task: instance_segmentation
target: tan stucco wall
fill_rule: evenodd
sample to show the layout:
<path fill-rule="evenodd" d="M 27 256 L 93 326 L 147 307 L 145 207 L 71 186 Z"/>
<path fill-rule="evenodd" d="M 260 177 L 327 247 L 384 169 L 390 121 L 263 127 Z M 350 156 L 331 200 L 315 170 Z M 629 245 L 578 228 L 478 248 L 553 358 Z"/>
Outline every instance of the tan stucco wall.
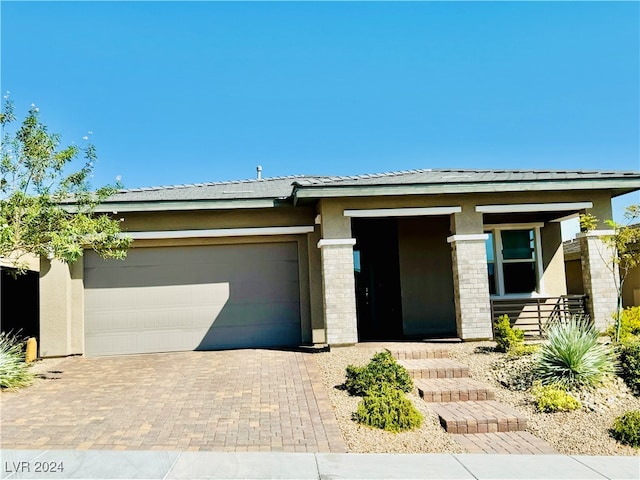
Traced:
<path fill-rule="evenodd" d="M 640 306 L 640 266 L 630 270 L 630 271 L 623 286 L 623 304 L 625 307 L 632 306 Z"/>
<path fill-rule="evenodd" d="M 432 335 L 447 334 L 456 335 L 456 318 L 453 287 L 453 277 L 451 259 L 451 248 L 446 239 L 449 235 L 449 216 L 438 217 L 406 218 L 398 218 L 398 238 L 400 278 L 402 301 L 403 330 L 405 335 Z"/>
<path fill-rule="evenodd" d="M 580 258 L 576 259 L 568 260 L 565 263 L 565 269 L 567 292 L 569 294 L 584 295 L 584 289 L 582 273 L 582 266 Z"/>
<path fill-rule="evenodd" d="M 560 296 L 567 294 L 565 276 L 564 256 L 562 244 L 561 226 L 559 222 L 550 222 L 540 229 L 543 267 L 543 273 L 541 277 L 541 293 L 550 296 Z"/>
<path fill-rule="evenodd" d="M 72 266 L 58 261 L 50 261 L 42 259 L 40 265 L 40 353 L 42 357 L 64 356 L 84 353 L 84 295 L 82 278 L 83 266 L 82 258 Z"/>

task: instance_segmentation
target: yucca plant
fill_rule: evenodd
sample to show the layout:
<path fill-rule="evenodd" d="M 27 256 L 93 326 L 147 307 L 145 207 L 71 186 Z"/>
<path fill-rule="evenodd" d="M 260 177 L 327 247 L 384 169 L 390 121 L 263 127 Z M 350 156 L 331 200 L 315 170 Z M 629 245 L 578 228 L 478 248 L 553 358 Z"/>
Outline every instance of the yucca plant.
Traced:
<path fill-rule="evenodd" d="M 616 369 L 614 353 L 608 345 L 599 343 L 597 330 L 592 323 L 579 316 L 575 316 L 566 323 L 558 323 L 551 325 L 547 331 L 547 340 L 540 346 L 537 363 L 533 371 L 542 384 L 557 384 L 569 389 L 596 385 L 600 383 L 605 375 L 614 373 Z"/>
<path fill-rule="evenodd" d="M 34 379 L 33 373 L 29 370 L 29 366 L 25 361 L 24 342 L 14 335 L 10 333 L 0 332 L 0 387 L 5 388 L 16 388 L 29 385 Z"/>

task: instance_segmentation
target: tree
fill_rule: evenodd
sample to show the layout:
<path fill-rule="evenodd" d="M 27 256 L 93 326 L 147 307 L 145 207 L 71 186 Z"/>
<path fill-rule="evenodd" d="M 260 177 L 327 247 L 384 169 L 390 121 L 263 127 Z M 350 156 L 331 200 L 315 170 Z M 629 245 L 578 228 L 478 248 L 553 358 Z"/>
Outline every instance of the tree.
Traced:
<path fill-rule="evenodd" d="M 72 144 L 63 148 L 60 144 L 60 135 L 49 133 L 47 127 L 39 119 L 39 110 L 33 103 L 21 125 L 15 125 L 14 108 L 7 91 L 0 115 L 1 143 L 0 174 L 0 255 L 20 272 L 26 269 L 25 256 L 30 255 L 54 259 L 69 263 L 76 261 L 87 247 L 92 249 L 105 258 L 125 258 L 131 239 L 121 235 L 119 221 L 105 214 L 96 214 L 96 207 L 119 188 L 117 184 L 92 190 L 89 183 L 97 157 L 95 147 L 89 141 L 83 147 Z M 82 139 L 88 141 L 88 135 Z"/>
<path fill-rule="evenodd" d="M 624 215 L 625 224 L 619 224 L 612 220 L 605 220 L 605 223 L 614 233 L 600 237 L 604 243 L 612 252 L 611 260 L 606 263 L 612 273 L 617 293 L 617 303 L 615 315 L 615 341 L 619 342 L 622 307 L 622 300 L 624 283 L 631 270 L 640 265 L 640 227 L 637 223 L 640 219 L 640 203 L 626 207 Z M 582 231 L 588 232 L 596 229 L 598 225 L 598 219 L 590 214 L 580 215 L 580 226 Z"/>

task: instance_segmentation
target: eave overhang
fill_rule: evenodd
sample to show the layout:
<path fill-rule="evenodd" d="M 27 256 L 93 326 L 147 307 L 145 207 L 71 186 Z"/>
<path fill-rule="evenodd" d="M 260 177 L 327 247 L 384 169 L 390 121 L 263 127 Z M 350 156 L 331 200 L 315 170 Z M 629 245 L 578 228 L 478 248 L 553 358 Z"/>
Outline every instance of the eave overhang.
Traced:
<path fill-rule="evenodd" d="M 104 202 L 97 207 L 95 211 L 99 213 L 126 212 L 143 212 L 176 211 L 213 210 L 236 209 L 255 209 L 281 207 L 291 205 L 291 201 L 286 199 L 270 199 L 245 199 L 223 200 L 191 200 L 169 201 L 128 201 L 123 202 L 113 201 Z"/>
<path fill-rule="evenodd" d="M 338 186 L 306 185 L 294 184 L 293 201 L 295 206 L 301 199 L 312 199 L 344 197 L 418 195 L 468 194 L 479 193 L 498 193 L 532 191 L 602 190 L 610 191 L 613 197 L 632 192 L 640 189 L 640 178 L 631 178 L 627 179 L 606 179 L 564 180 L 555 181 L 551 180 L 516 182 L 497 182 L 475 183 L 468 182 L 439 184 L 366 185 L 350 185 Z"/>

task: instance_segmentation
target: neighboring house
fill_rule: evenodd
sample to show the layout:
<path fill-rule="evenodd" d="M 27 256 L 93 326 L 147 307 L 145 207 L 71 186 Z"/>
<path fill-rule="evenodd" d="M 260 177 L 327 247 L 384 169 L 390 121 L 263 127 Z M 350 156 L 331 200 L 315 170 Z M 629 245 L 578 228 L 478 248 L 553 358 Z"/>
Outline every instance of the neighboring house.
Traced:
<path fill-rule="evenodd" d="M 492 338 L 491 298 L 558 297 L 566 294 L 560 220 L 588 211 L 600 218 L 611 218 L 611 198 L 640 189 L 640 172 L 418 170 L 347 177 L 298 176 L 129 190 L 115 194 L 99 208 L 122 219 L 122 228 L 135 239 L 126 261 L 103 260 L 91 251 L 73 266 L 41 260 L 41 356 L 78 354 L 101 355 L 205 349 L 313 344 L 352 344 L 359 341 L 452 336 L 467 340 Z M 599 326 L 605 324 L 616 302 L 602 259 L 586 256 L 584 266 L 589 311 Z M 581 238 L 587 253 L 600 244 L 597 230 Z"/>
<path fill-rule="evenodd" d="M 581 244 L 579 240 L 576 239 L 564 242 L 563 246 L 565 263 L 567 291 L 570 294 L 584 294 L 584 288 L 582 275 Z M 623 307 L 636 306 L 640 306 L 640 266 L 630 269 L 623 285 Z M 640 224 L 634 224 L 632 228 L 640 228 Z M 615 280 L 610 272 L 610 282 Z"/>

